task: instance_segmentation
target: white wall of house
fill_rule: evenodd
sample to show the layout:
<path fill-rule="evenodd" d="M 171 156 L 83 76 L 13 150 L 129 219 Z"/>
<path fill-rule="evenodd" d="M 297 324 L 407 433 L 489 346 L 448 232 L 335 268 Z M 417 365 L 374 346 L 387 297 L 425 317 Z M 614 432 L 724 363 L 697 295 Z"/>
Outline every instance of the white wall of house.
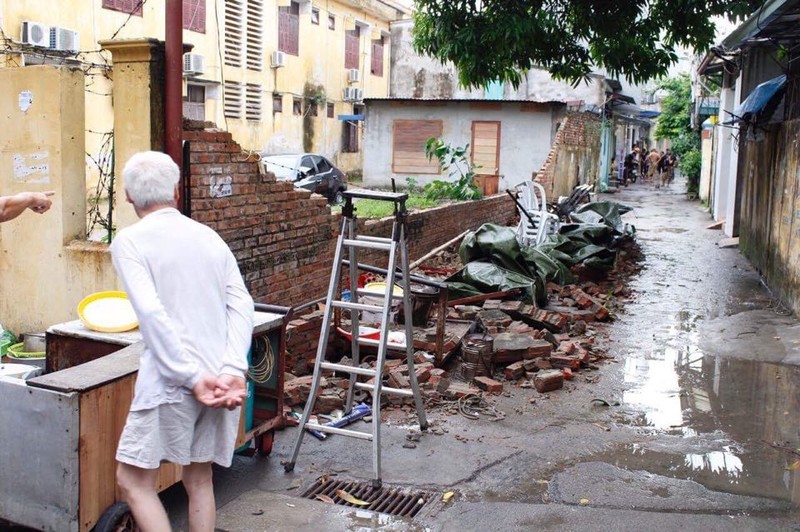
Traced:
<path fill-rule="evenodd" d="M 738 141 L 740 133 L 740 127 L 737 125 L 731 128 L 731 155 L 726 162 L 728 163 L 727 177 L 728 185 L 727 183 L 726 195 L 722 198 L 725 203 L 726 220 L 722 230 L 729 238 L 738 235 L 738 224 L 737 183 L 739 158 L 738 147 Z M 742 100 L 742 77 L 740 76 L 736 81 L 733 99 L 733 107 L 737 106 Z"/>
<path fill-rule="evenodd" d="M 730 183 L 730 170 L 733 162 L 734 172 L 736 167 L 737 155 L 734 151 L 734 127 L 718 125 L 715 128 L 716 139 L 715 144 L 717 153 L 714 159 L 715 166 L 714 170 L 712 206 L 712 214 L 715 221 L 726 220 L 728 204 L 727 200 Z M 731 113 L 736 105 L 734 87 L 721 89 L 720 100 L 720 122 L 728 122 L 731 118 Z"/>
<path fill-rule="evenodd" d="M 497 110 L 481 108 L 488 102 L 461 101 L 366 100 L 366 105 L 363 178 L 365 187 L 389 187 L 393 177 L 399 187 L 405 187 L 410 176 L 420 185 L 442 178 L 441 174 L 416 174 L 394 173 L 392 168 L 393 156 L 393 120 L 442 120 L 442 139 L 454 146 L 462 146 L 471 143 L 472 121 L 497 121 L 501 122 L 499 169 L 499 190 L 503 191 L 525 180 L 530 180 L 533 172 L 538 171 L 544 163 L 554 138 L 556 125 L 564 112 L 565 106 L 557 103 L 536 105 L 537 110 L 530 110 L 531 103 L 499 101 L 491 103 L 497 106 Z"/>

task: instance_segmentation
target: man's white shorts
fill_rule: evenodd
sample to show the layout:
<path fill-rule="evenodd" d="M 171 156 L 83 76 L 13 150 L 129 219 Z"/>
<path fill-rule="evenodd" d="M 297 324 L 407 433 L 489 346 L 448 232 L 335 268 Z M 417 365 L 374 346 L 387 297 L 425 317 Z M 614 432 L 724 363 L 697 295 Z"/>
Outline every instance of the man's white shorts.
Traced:
<path fill-rule="evenodd" d="M 180 403 L 161 404 L 154 408 L 129 412 L 119 443 L 116 456 L 117 461 L 145 469 L 155 469 L 164 461 L 182 465 L 193 463 L 214 462 L 224 467 L 229 467 L 231 463 L 238 429 L 241 407 L 231 411 L 224 408 L 215 409 L 204 406 L 191 395 L 185 395 Z"/>

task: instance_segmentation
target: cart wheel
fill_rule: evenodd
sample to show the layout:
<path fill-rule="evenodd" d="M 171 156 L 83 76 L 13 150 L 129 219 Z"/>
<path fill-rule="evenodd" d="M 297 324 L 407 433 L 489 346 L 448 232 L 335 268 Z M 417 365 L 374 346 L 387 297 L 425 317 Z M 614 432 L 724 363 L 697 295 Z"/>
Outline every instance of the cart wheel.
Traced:
<path fill-rule="evenodd" d="M 256 440 L 256 444 L 259 452 L 262 456 L 268 456 L 271 452 L 273 447 L 274 435 L 274 431 L 270 431 L 265 433 L 258 436 Z"/>
<path fill-rule="evenodd" d="M 123 502 L 117 502 L 105 510 L 99 519 L 94 529 L 97 532 L 122 532 L 138 530 L 133 516 L 128 505 Z"/>

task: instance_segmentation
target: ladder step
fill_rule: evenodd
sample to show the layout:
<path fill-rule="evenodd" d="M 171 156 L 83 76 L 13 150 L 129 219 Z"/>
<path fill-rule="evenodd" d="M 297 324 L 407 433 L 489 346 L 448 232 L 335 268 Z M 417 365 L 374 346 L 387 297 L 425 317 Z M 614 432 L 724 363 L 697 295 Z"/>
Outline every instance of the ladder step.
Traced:
<path fill-rule="evenodd" d="M 363 235 L 357 235 L 355 239 L 361 241 L 365 241 L 390 244 L 394 241 L 390 238 L 384 237 L 378 237 Z"/>
<path fill-rule="evenodd" d="M 381 388 L 382 393 L 397 395 L 407 397 L 413 397 L 413 391 L 411 390 L 401 389 L 383 386 Z M 355 384 L 356 388 L 368 391 L 374 392 L 375 386 L 367 383 L 356 382 Z"/>
<path fill-rule="evenodd" d="M 382 312 L 384 309 L 384 307 L 375 305 L 370 305 L 359 303 L 355 303 L 347 301 L 335 300 L 330 303 L 333 307 L 345 309 L 350 310 L 356 310 L 372 312 Z"/>
<path fill-rule="evenodd" d="M 374 436 L 370 433 L 367 433 L 351 430 L 317 424 L 309 422 L 305 424 L 305 428 L 315 430 L 321 432 L 325 432 L 367 440 L 372 440 Z"/>
<path fill-rule="evenodd" d="M 376 373 L 374 369 L 360 367 L 326 362 L 322 362 L 320 365 L 321 368 L 331 370 L 371 377 L 375 377 Z"/>
<path fill-rule="evenodd" d="M 343 245 L 352 247 L 368 249 L 384 250 L 387 251 L 391 250 L 391 244 L 384 243 L 347 239 L 343 239 Z"/>

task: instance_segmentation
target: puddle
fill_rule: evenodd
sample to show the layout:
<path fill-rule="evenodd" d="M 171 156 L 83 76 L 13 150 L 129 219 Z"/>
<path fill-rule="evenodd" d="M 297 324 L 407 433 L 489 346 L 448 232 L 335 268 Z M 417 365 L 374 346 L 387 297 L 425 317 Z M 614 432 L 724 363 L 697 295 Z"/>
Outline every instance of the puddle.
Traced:
<path fill-rule="evenodd" d="M 790 451 L 800 447 L 800 432 L 796 414 L 800 406 L 800 367 L 756 361 L 706 355 L 697 346 L 696 317 L 689 313 L 679 313 L 664 340 L 647 354 L 631 352 L 624 357 L 622 407 L 618 421 L 638 426 L 652 436 L 651 442 L 625 446 L 607 454 L 591 457 L 632 470 L 645 470 L 655 474 L 696 481 L 711 489 L 746 495 L 779 498 L 800 506 L 800 462 L 793 466 L 800 456 Z M 776 448 L 770 442 L 786 448 Z"/>
<path fill-rule="evenodd" d="M 378 530 L 385 532 L 389 531 L 404 532 L 428 532 L 432 529 L 413 522 L 409 520 L 366 510 L 355 510 L 344 515 L 350 520 L 347 530 L 355 532 L 377 531 Z"/>

